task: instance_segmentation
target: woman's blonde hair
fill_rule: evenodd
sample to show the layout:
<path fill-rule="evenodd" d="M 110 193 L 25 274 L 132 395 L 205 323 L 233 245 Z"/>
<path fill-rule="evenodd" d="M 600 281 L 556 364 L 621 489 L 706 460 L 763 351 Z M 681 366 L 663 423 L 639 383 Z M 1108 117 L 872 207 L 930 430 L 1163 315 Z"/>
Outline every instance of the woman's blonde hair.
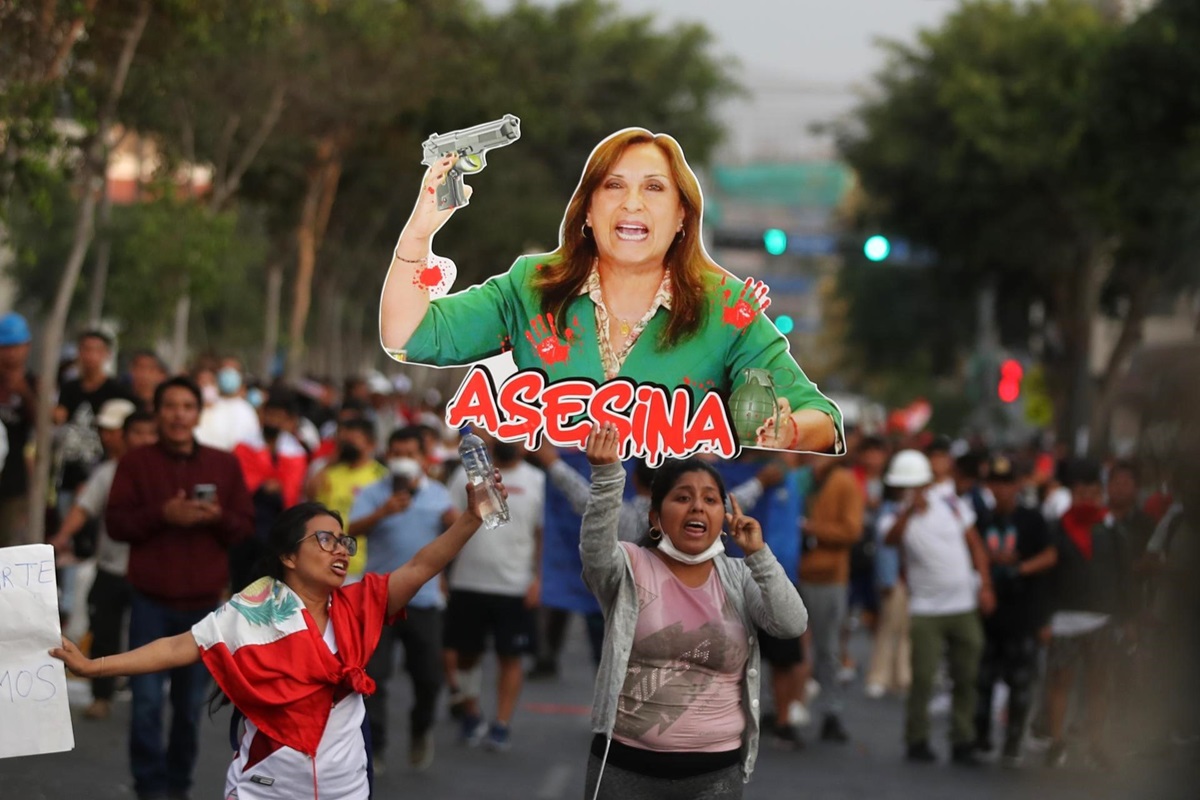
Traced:
<path fill-rule="evenodd" d="M 594 236 L 583 233 L 591 197 L 630 146 L 653 143 L 663 154 L 669 165 L 671 177 L 678 191 L 684 215 L 681 233 L 677 234 L 664 257 L 664 266 L 670 271 L 673 293 L 669 321 L 659 340 L 660 347 L 671 346 L 699 330 L 708 310 L 703 278 L 706 271 L 719 269 L 704 250 L 701 239 L 702 195 L 698 180 L 689 166 L 677 141 L 667 134 L 655 134 L 641 128 L 628 128 L 611 135 L 598 144 L 590 155 L 582 176 L 566 209 L 560 233 L 560 244 L 539 274 L 534 286 L 541 294 L 541 309 L 562 318 L 566 308 L 583 288 L 597 252 Z"/>

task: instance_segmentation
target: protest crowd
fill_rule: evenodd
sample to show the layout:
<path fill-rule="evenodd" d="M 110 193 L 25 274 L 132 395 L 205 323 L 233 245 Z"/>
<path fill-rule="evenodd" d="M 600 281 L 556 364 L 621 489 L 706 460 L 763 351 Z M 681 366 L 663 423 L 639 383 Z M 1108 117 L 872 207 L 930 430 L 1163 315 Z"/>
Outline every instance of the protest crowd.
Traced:
<path fill-rule="evenodd" d="M 795 639 L 759 634 L 762 660 L 771 672 L 763 681 L 761 742 L 795 753 L 854 740 L 842 709 L 853 692 L 872 702 L 905 697 L 905 728 L 896 731 L 896 758 L 980 768 L 1076 765 L 1101 771 L 1196 740 L 1195 679 L 1186 672 L 1195 648 L 1197 519 L 1178 475 L 1155 473 L 1134 460 L 1089 461 L 1035 440 L 1021 448 L 989 448 L 986 442 L 848 423 L 844 457 L 746 451 L 734 462 L 715 464 L 737 505 L 761 523 L 763 539 L 804 601 L 808 628 Z M 108 332 L 84 330 L 64 352 L 57 399 L 51 500 L 45 508 L 28 508 L 32 412 L 39 387 L 26 366 L 31 337 L 24 319 L 13 312 L 0 318 L 0 405 L 8 447 L 0 480 L 0 546 L 25 544 L 28 517 L 44 513 L 57 561 L 62 627 L 95 660 L 189 630 L 222 603 L 260 578 L 272 528 L 286 511 L 312 500 L 337 513 L 357 545 L 344 564 L 348 583 L 404 566 L 466 513 L 465 475 L 457 463 L 459 432 L 447 428 L 438 392 L 414 393 L 409 377 L 372 372 L 335 386 L 315 378 L 297 386 L 257 380 L 234 358 L 202 358 L 188 374 L 172 375 L 150 350 L 116 357 Z M 485 437 L 508 494 L 511 522 L 470 540 L 447 571 L 415 590 L 402 615 L 387 624 L 365 669 L 375 685 L 363 722 L 371 770 L 428 770 L 435 762 L 433 728 L 453 723 L 462 745 L 502 752 L 522 747 L 519 699 L 525 681 L 559 681 L 564 633 L 575 616 L 582 616 L 597 666 L 604 658 L 605 619 L 578 570 L 580 526 L 589 503 L 589 467 L 583 455 Z M 131 696 L 130 766 L 140 797 L 189 797 L 201 720 L 213 690 L 204 663 L 129 678 L 95 677 L 84 724 L 109 725 L 115 704 Z M 634 543 L 647 534 L 654 469 L 629 461 L 618 539 Z M 412 687 L 408 719 L 389 718 L 388 694 L 401 664 Z M 930 707 L 949 708 L 948 744 L 932 734 Z M 485 686 L 481 662 L 493 658 L 496 681 Z"/>

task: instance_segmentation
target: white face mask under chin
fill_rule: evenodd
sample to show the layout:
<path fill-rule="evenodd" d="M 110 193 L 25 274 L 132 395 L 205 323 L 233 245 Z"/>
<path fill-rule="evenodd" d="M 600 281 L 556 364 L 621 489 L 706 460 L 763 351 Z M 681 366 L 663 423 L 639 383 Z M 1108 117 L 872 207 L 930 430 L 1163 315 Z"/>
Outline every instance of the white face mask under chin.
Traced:
<path fill-rule="evenodd" d="M 679 562 L 691 565 L 701 564 L 714 558 L 718 555 L 725 552 L 725 548 L 721 536 L 717 537 L 709 547 L 701 553 L 693 555 L 684 553 L 674 546 L 669 536 L 663 533 L 658 544 L 658 549 L 666 555 Z"/>

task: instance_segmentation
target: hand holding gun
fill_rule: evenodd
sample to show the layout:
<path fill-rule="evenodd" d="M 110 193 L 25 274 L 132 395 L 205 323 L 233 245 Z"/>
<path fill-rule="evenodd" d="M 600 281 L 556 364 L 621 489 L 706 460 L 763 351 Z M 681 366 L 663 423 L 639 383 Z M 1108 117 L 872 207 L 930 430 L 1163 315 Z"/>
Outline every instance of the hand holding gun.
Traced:
<path fill-rule="evenodd" d="M 423 165 L 432 166 L 440 159 L 449 156 L 458 156 L 446 175 L 445 181 L 438 185 L 436 190 L 437 210 L 443 211 L 468 205 L 463 179 L 463 175 L 480 172 L 486 165 L 486 154 L 488 150 L 508 145 L 520 138 L 520 121 L 516 116 L 509 114 L 500 119 L 473 127 L 444 134 L 433 134 L 423 144 Z"/>

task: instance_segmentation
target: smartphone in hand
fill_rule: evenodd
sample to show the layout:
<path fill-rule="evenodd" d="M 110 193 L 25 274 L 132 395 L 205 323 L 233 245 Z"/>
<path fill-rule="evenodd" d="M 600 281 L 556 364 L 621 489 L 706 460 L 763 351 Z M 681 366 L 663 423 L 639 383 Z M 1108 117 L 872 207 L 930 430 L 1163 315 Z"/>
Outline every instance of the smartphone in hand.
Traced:
<path fill-rule="evenodd" d="M 192 499 L 205 503 L 215 503 L 217 499 L 217 488 L 215 484 L 208 483 L 204 484 L 197 484 L 193 487 L 192 494 Z"/>

